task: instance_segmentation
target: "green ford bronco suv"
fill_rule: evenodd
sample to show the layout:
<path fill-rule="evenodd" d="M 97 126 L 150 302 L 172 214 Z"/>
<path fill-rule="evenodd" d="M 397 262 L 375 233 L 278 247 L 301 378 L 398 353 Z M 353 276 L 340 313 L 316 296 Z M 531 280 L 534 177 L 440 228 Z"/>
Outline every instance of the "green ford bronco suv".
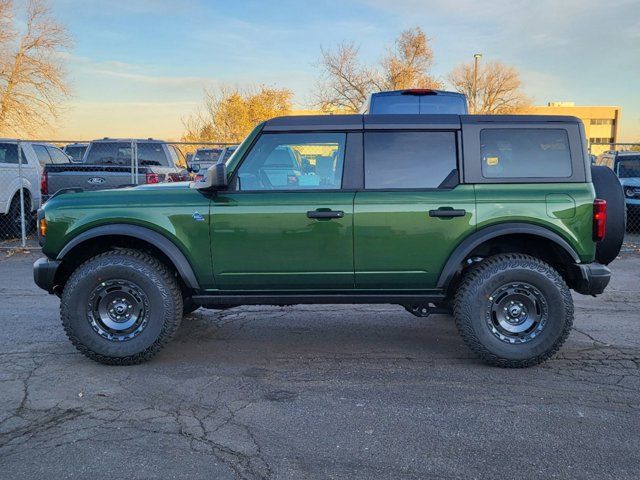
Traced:
<path fill-rule="evenodd" d="M 400 304 L 416 316 L 451 312 L 465 343 L 485 361 L 503 367 L 524 367 L 543 362 L 557 351 L 570 333 L 574 312 L 570 288 L 581 294 L 599 295 L 611 279 L 607 265 L 620 251 L 624 226 L 624 199 L 618 180 L 609 169 L 590 166 L 582 123 L 574 117 L 421 115 L 336 115 L 274 118 L 256 127 L 226 164 L 213 165 L 201 182 L 141 186 L 108 191 L 58 192 L 38 213 L 38 227 L 44 257 L 33 265 L 36 284 L 61 298 L 62 325 L 73 344 L 87 356 L 102 363 L 128 365 L 148 360 L 174 336 L 183 316 L 199 307 L 218 309 L 250 304 L 385 303 Z"/>

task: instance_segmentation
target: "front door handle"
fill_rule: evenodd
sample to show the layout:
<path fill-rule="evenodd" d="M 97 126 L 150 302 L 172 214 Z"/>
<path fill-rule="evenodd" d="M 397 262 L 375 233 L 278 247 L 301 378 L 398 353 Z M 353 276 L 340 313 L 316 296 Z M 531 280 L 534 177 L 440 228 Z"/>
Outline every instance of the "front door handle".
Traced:
<path fill-rule="evenodd" d="M 449 218 L 458 217 L 462 217 L 466 215 L 466 210 L 462 209 L 457 209 L 441 207 L 441 208 L 429 211 L 429 217 Z"/>
<path fill-rule="evenodd" d="M 320 219 L 324 219 L 341 218 L 345 215 L 343 211 L 323 210 L 317 210 L 313 211 L 307 211 L 307 218 Z"/>

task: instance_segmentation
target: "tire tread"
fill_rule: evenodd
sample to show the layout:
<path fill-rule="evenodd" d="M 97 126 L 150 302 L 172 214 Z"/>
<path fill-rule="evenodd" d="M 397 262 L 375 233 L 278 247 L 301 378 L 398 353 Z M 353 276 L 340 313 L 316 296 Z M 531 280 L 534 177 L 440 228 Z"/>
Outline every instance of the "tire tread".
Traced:
<path fill-rule="evenodd" d="M 504 368 L 524 368 L 539 364 L 554 356 L 566 340 L 572 328 L 574 315 L 574 306 L 570 291 L 566 283 L 559 273 L 551 266 L 538 258 L 529 255 L 517 253 L 508 253 L 490 257 L 484 260 L 466 272 L 454 298 L 453 308 L 456 325 L 464 341 L 470 349 L 488 364 Z M 567 314 L 561 334 L 550 348 L 538 355 L 522 360 L 507 359 L 500 357 L 493 353 L 483 345 L 476 335 L 473 329 L 473 299 L 478 298 L 480 288 L 492 276 L 501 271 L 507 271 L 516 268 L 524 268 L 534 270 L 542 274 L 555 284 L 561 294 Z"/>

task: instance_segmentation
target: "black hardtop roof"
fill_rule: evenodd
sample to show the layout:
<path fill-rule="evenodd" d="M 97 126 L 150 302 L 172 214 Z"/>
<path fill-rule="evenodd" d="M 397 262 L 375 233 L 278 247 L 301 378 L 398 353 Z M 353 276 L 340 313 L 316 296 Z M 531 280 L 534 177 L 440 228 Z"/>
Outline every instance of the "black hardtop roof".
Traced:
<path fill-rule="evenodd" d="M 351 130 L 374 129 L 388 129 L 430 127 L 444 129 L 459 129 L 462 124 L 495 123 L 579 123 L 581 119 L 571 116 L 537 115 L 460 115 L 438 114 L 397 114 L 375 115 L 320 115 L 275 117 L 265 122 L 264 131 L 319 130 Z"/>

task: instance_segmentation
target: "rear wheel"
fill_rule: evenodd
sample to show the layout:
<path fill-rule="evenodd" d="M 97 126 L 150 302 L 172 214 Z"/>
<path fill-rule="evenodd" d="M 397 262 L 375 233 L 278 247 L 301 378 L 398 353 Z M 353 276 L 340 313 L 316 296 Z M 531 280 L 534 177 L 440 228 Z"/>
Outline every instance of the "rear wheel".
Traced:
<path fill-rule="evenodd" d="M 568 287 L 556 270 L 541 260 L 524 254 L 504 254 L 488 258 L 467 272 L 456 294 L 454 302 L 454 314 L 457 326 L 466 344 L 486 362 L 493 365 L 510 368 L 527 367 L 541 363 L 556 353 L 568 336 L 573 322 L 573 301 Z"/>
<path fill-rule="evenodd" d="M 174 277 L 166 266 L 150 255 L 134 250 L 119 250 L 101 254 L 89 260 L 76 269 L 66 284 L 61 299 L 61 317 L 66 334 L 77 349 L 88 357 L 101 363 L 116 365 L 130 365 L 140 363 L 151 358 L 172 338 L 180 324 L 183 307 L 180 289 Z"/>

